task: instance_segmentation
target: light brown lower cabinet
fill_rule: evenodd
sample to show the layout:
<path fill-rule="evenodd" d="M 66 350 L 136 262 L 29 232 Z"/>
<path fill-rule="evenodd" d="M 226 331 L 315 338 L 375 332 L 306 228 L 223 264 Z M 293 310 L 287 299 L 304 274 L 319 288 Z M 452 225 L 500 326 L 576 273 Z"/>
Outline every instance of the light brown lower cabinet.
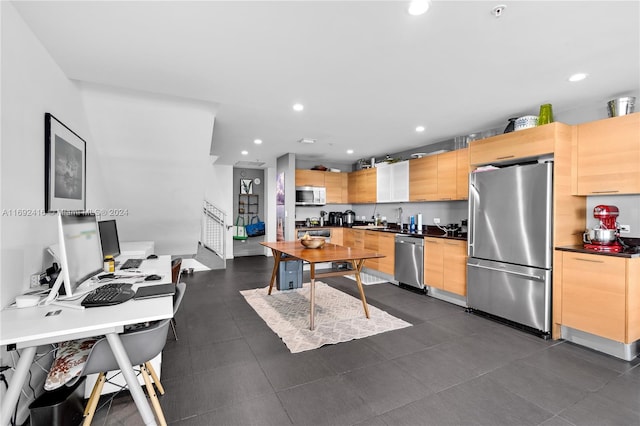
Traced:
<path fill-rule="evenodd" d="M 631 259 L 593 254 L 586 254 L 571 252 L 562 252 L 562 303 L 561 323 L 566 326 L 622 343 L 632 343 L 640 338 L 640 259 L 636 258 Z"/>
<path fill-rule="evenodd" d="M 424 256 L 424 280 L 426 285 L 462 296 L 466 296 L 466 275 L 467 245 L 466 241 L 440 238 L 425 237 Z"/>
<path fill-rule="evenodd" d="M 339 245 L 344 245 L 344 230 L 341 228 L 331 228 L 331 243 Z"/>

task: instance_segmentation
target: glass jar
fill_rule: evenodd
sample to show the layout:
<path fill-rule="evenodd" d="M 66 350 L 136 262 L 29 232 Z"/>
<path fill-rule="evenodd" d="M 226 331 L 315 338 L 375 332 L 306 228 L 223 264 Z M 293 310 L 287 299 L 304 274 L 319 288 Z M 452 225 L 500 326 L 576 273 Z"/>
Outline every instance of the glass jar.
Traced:
<path fill-rule="evenodd" d="M 111 273 L 115 272 L 115 261 L 113 257 L 114 256 L 106 256 L 105 255 L 103 268 L 104 272 Z"/>

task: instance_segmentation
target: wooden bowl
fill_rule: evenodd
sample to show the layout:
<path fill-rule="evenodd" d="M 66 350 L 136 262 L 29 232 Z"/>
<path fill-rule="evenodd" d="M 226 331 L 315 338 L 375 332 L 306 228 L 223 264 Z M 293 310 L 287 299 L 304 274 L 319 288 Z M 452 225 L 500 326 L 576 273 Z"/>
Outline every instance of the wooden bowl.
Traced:
<path fill-rule="evenodd" d="M 300 241 L 303 246 L 307 248 L 313 248 L 311 249 L 321 248 L 324 246 L 325 242 L 325 238 L 323 237 L 312 237 L 309 239 L 301 239 Z"/>

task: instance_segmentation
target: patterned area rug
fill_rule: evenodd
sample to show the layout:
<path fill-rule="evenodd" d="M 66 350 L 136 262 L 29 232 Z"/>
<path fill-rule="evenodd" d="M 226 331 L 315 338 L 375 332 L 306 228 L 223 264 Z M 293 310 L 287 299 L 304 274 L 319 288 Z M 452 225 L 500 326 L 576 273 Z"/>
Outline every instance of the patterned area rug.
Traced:
<path fill-rule="evenodd" d="M 279 292 L 274 286 L 271 297 L 267 293 L 269 287 L 242 291 L 240 292 L 267 324 L 283 341 L 292 353 L 296 353 L 318 348 L 324 345 L 340 343 L 410 326 L 411 324 L 395 317 L 369 304 L 370 320 L 365 317 L 361 300 L 331 287 L 324 283 L 316 281 L 315 330 L 309 330 L 310 288 L 308 283 L 303 284 L 303 288 Z"/>

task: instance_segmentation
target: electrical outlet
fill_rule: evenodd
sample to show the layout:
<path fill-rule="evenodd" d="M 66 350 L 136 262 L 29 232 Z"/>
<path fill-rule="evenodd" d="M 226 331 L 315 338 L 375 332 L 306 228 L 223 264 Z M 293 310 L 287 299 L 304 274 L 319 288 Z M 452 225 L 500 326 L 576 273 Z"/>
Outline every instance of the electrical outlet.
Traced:
<path fill-rule="evenodd" d="M 630 225 L 619 225 L 620 233 L 629 233 L 631 232 L 631 228 Z"/>
<path fill-rule="evenodd" d="M 434 218 L 433 221 L 434 224 L 440 224 L 440 218 Z"/>
<path fill-rule="evenodd" d="M 32 274 L 30 277 L 30 287 L 36 287 L 40 285 L 40 282 L 39 282 L 41 274 Z"/>

